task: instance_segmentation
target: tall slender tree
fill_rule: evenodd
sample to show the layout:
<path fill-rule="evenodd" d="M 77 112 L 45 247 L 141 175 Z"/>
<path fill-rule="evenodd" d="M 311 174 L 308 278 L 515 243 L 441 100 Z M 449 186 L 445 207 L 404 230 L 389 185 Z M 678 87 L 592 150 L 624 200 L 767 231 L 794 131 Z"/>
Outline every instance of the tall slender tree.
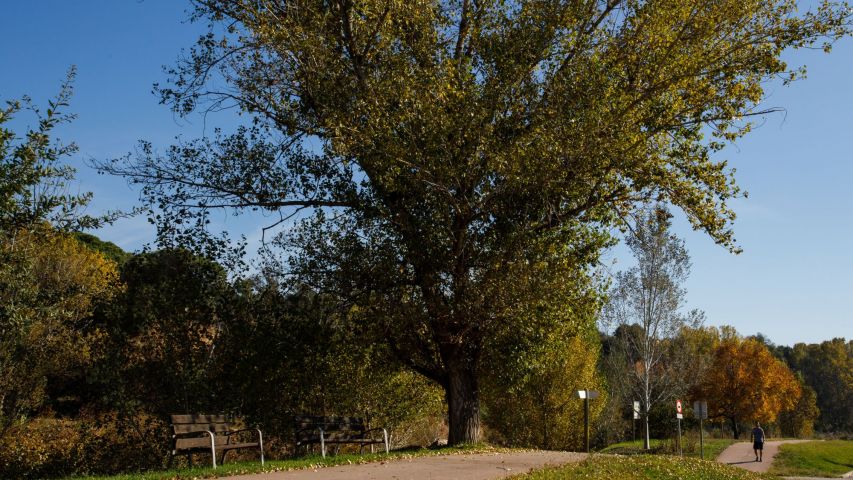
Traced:
<path fill-rule="evenodd" d="M 690 269 L 689 257 L 683 241 L 670 232 L 670 214 L 662 205 L 641 211 L 636 226 L 625 241 L 637 260 L 637 266 L 616 275 L 610 301 L 604 310 L 602 320 L 606 329 L 614 329 L 616 351 L 611 351 L 610 360 L 622 363 L 616 371 L 628 392 L 640 399 L 644 429 L 644 448 L 649 449 L 649 412 L 655 404 L 674 395 L 678 377 L 674 373 L 675 366 L 666 361 L 670 340 L 674 339 L 685 326 L 697 327 L 702 322 L 702 313 L 695 311 L 683 312 L 686 291 L 682 286 L 688 277 Z"/>
<path fill-rule="evenodd" d="M 161 156 L 144 144 L 138 157 L 103 167 L 144 184 L 144 197 L 164 210 L 159 225 L 205 227 L 205 213 L 214 208 L 264 209 L 286 219 L 302 208 L 315 212 L 281 242 L 295 255 L 286 268 L 361 308 L 404 362 L 441 385 L 448 395 L 451 444 L 476 441 L 479 435 L 478 373 L 483 345 L 496 327 L 522 321 L 521 308 L 535 303 L 535 288 L 558 279 L 585 276 L 611 226 L 638 203 L 657 196 L 682 208 L 693 223 L 722 244 L 736 250 L 730 223 L 734 215 L 725 202 L 740 193 L 725 162 L 712 160 L 711 153 L 749 130 L 748 117 L 761 113 L 762 83 L 778 76 L 796 76 L 779 57 L 785 50 L 847 35 L 848 6 L 831 2 L 799 16 L 792 0 L 548 0 L 529 2 L 478 0 L 196 0 L 193 18 L 211 23 L 211 29 L 173 70 L 171 83 L 158 89 L 164 101 L 180 114 L 234 107 L 254 122 L 233 134 L 179 144 Z"/>
<path fill-rule="evenodd" d="M 730 420 L 735 439 L 739 438 L 741 422 L 759 421 L 769 423 L 775 422 L 779 414 L 796 406 L 801 396 L 801 389 L 797 379 L 783 361 L 775 358 L 764 344 L 752 338 L 743 339 L 735 334 L 723 339 L 715 349 L 713 365 L 696 392 L 699 397 L 708 399 L 709 409 L 709 416 Z"/>

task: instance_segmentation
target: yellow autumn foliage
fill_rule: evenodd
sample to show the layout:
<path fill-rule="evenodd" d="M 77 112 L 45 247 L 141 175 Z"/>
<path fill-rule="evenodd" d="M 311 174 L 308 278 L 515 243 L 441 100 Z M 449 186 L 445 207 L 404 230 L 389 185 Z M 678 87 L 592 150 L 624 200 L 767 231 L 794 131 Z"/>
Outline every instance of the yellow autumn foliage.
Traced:
<path fill-rule="evenodd" d="M 781 412 L 791 410 L 797 403 L 801 394 L 800 384 L 788 367 L 781 361 L 773 356 L 765 345 L 754 339 L 734 336 L 723 339 L 715 349 L 713 363 L 699 388 L 698 395 L 707 399 L 710 416 L 730 420 L 737 436 L 739 431 L 738 423 L 759 421 L 765 423 L 775 422 Z"/>
<path fill-rule="evenodd" d="M 36 225 L 31 228 L 0 238 L 0 348 L 0 433 L 17 419 L 24 418 L 39 408 L 44 399 L 49 377 L 61 377 L 75 368 L 89 364 L 104 333 L 89 323 L 97 303 L 110 300 L 121 289 L 116 264 L 88 248 L 69 235 L 55 231 L 46 225 Z"/>

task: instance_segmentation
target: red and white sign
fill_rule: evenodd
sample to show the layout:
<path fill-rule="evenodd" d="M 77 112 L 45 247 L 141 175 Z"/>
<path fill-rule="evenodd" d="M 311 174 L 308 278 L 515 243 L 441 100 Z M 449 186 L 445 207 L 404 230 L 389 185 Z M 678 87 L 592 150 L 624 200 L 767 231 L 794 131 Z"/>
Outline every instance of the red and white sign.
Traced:
<path fill-rule="evenodd" d="M 676 408 L 677 414 L 682 414 L 682 401 L 680 400 L 676 400 Z"/>

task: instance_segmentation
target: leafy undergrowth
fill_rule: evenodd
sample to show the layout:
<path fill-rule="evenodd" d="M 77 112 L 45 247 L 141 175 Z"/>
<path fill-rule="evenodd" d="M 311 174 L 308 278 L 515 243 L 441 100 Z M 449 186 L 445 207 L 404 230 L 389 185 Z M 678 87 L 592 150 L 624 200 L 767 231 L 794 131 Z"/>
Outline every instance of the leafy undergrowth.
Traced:
<path fill-rule="evenodd" d="M 393 451 L 389 454 L 380 453 L 359 455 L 351 454 L 329 455 L 325 459 L 318 455 L 309 456 L 292 459 L 267 461 L 263 467 L 259 461 L 227 463 L 215 469 L 208 467 L 185 468 L 172 470 L 135 473 L 107 476 L 67 477 L 79 480 L 171 480 L 212 478 L 236 475 L 319 468 L 349 464 L 360 464 L 433 455 L 444 455 L 478 453 L 493 453 L 511 451 L 510 449 L 503 449 L 480 444 L 436 449 L 410 449 Z"/>
<path fill-rule="evenodd" d="M 781 445 L 779 454 L 775 457 L 770 472 L 778 475 L 793 476 L 838 477 L 853 470 L 853 441 L 838 440 L 821 441 L 785 444 Z"/>
<path fill-rule="evenodd" d="M 643 444 L 641 440 L 635 441 L 622 442 L 614 444 L 602 449 L 600 453 L 627 455 L 660 454 L 666 454 L 673 455 L 678 453 L 677 448 L 674 442 L 669 440 L 650 439 L 650 450 L 647 451 L 643 449 Z M 704 441 L 704 458 L 711 460 L 716 459 L 723 450 L 737 441 L 732 439 L 706 438 Z M 684 450 L 683 452 L 685 457 L 700 457 L 700 448 L 698 438 L 693 439 L 686 436 L 684 438 Z"/>
<path fill-rule="evenodd" d="M 581 478 L 591 480 L 641 480 L 645 479 L 654 480 L 767 480 L 777 478 L 766 474 L 759 474 L 708 460 L 701 460 L 693 458 L 683 458 L 664 455 L 642 455 L 626 456 L 594 454 L 585 461 L 556 468 L 550 468 L 514 477 L 518 480 L 564 480 Z"/>

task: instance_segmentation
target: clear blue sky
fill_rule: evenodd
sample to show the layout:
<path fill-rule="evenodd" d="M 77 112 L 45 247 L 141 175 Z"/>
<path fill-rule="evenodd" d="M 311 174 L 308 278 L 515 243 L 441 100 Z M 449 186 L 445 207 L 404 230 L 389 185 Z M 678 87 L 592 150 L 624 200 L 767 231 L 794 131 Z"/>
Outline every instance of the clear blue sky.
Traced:
<path fill-rule="evenodd" d="M 736 237 L 745 251 L 736 257 L 679 221 L 677 231 L 685 238 L 693 260 L 692 276 L 687 286 L 689 307 L 705 310 L 710 325 L 732 324 L 743 334 L 763 333 L 777 344 L 820 341 L 838 336 L 853 337 L 853 192 L 853 88 L 853 42 L 848 39 L 836 45 L 831 56 L 814 51 L 790 52 L 786 57 L 791 65 L 807 64 L 809 77 L 790 86 L 769 85 L 766 106 L 786 108 L 786 113 L 769 116 L 752 134 L 719 154 L 737 168 L 738 181 L 750 194 L 749 199 L 737 201 Z M 151 94 L 152 83 L 165 80 L 161 66 L 171 64 L 182 50 L 190 47 L 203 26 L 185 23 L 188 4 L 181 0 L 4 1 L 1 17 L 5 35 L 0 50 L 0 100 L 29 95 L 40 105 L 55 93 L 67 67 L 73 64 L 79 69 L 72 109 L 80 119 L 60 132 L 63 138 L 79 143 L 79 188 L 95 192 L 91 213 L 114 208 L 129 208 L 137 203 L 137 195 L 120 179 L 96 175 L 82 161 L 86 158 L 113 158 L 132 151 L 138 139 L 146 139 L 165 149 L 176 134 L 192 138 L 204 132 L 202 119 L 178 120 Z M 143 218 L 124 220 L 95 234 L 128 250 L 135 250 L 153 239 L 153 230 Z M 220 221 L 228 228 L 257 239 L 264 219 L 221 216 Z M 632 263 L 621 247 L 610 254 L 618 270 Z M 209 118 L 206 127 L 235 125 L 230 115 Z"/>

